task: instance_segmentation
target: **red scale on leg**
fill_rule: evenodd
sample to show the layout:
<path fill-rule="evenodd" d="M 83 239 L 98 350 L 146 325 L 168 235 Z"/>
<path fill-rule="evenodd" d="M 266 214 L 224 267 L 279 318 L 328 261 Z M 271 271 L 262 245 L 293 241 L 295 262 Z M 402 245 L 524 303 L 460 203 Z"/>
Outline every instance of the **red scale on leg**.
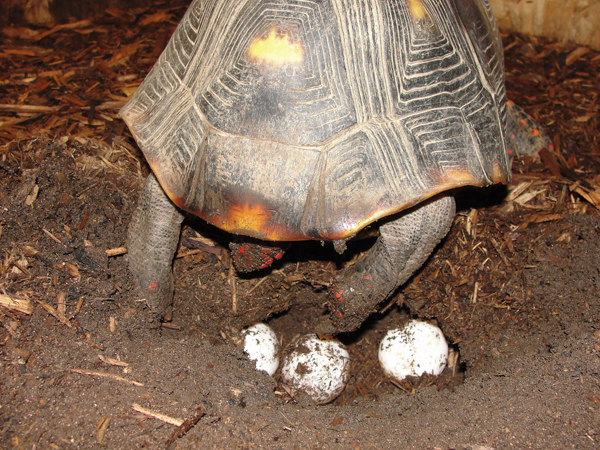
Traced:
<path fill-rule="evenodd" d="M 284 252 L 280 247 L 271 247 L 255 243 L 233 243 L 230 243 L 230 247 L 234 264 L 238 272 L 246 273 L 267 268 L 273 263 L 275 259 L 279 259 L 283 256 Z"/>

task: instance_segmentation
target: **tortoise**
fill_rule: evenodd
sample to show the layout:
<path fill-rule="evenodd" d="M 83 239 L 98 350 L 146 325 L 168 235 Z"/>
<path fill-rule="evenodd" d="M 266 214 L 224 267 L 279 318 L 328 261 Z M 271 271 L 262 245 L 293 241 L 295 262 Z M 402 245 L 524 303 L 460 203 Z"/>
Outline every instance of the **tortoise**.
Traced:
<path fill-rule="evenodd" d="M 234 235 L 247 236 L 249 240 L 230 244 L 237 271 L 261 270 L 283 256 L 282 242 L 309 240 L 332 241 L 339 252 L 345 250 L 345 242 L 370 224 L 381 222 L 378 240 L 357 265 L 342 270 L 333 281 L 327 304 L 331 313 L 316 327 L 323 333 L 333 334 L 356 329 L 375 308 L 418 269 L 449 230 L 455 214 L 454 190 L 463 186 L 485 186 L 510 180 L 506 140 L 507 107 L 501 39 L 487 0 L 194 0 L 152 70 L 120 113 L 152 168 L 128 231 L 128 258 L 138 294 L 158 313 L 164 312 L 173 298 L 172 264 L 186 211 Z"/>

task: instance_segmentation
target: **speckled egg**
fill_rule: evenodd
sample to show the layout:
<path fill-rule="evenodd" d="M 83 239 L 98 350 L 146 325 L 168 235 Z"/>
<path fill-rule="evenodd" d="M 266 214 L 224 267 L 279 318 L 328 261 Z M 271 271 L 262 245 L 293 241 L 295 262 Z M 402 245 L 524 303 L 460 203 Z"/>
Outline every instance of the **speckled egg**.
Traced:
<path fill-rule="evenodd" d="M 349 378 L 349 355 L 342 343 L 333 339 L 319 339 L 315 334 L 309 334 L 297 340 L 292 350 L 284 359 L 281 373 L 283 380 L 292 390 L 295 395 L 305 391 L 317 404 L 326 404 L 335 399 L 344 390 Z"/>
<path fill-rule="evenodd" d="M 427 322 L 412 320 L 402 328 L 389 330 L 381 342 L 379 349 L 379 361 L 386 375 L 399 382 L 408 376 L 419 376 L 426 373 L 438 375 L 442 373 L 446 365 L 448 357 L 448 345 L 441 330 L 437 327 Z"/>

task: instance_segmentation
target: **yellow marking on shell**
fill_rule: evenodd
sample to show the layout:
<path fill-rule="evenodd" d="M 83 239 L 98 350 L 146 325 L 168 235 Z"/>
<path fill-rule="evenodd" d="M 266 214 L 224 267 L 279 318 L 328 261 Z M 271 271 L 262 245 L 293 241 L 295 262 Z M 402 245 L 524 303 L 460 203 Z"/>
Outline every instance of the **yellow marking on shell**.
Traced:
<path fill-rule="evenodd" d="M 425 19 L 427 17 L 427 13 L 425 8 L 421 0 L 408 0 L 408 4 L 410 12 L 414 20 L 416 21 Z"/>
<path fill-rule="evenodd" d="M 289 36 L 284 33 L 278 33 L 276 28 L 271 28 L 268 36 L 254 39 L 248 48 L 247 53 L 250 60 L 276 66 L 280 66 L 284 64 L 300 64 L 303 60 L 304 54 L 304 50 L 301 44 L 297 42 L 291 41 Z"/>

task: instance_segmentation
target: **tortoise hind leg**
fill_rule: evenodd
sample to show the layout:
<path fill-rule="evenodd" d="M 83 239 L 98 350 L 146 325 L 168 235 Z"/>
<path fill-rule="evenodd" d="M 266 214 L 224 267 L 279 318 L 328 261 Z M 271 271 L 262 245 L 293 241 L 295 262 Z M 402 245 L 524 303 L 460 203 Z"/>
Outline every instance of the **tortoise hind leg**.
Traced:
<path fill-rule="evenodd" d="M 127 243 L 129 267 L 134 277 L 136 294 L 145 299 L 152 310 L 162 315 L 169 306 L 172 300 L 174 288 L 172 270 L 172 265 L 180 234 L 183 215 L 165 194 L 154 175 L 150 174 L 142 191 L 139 203 L 133 215 L 128 231 Z"/>
<path fill-rule="evenodd" d="M 331 317 L 320 327 L 319 333 L 332 334 L 355 330 L 372 313 L 377 305 L 386 298 L 398 287 L 407 281 L 421 266 L 427 259 L 435 247 L 450 229 L 455 213 L 455 204 L 453 196 L 444 196 L 417 206 L 414 210 L 393 221 L 381 226 L 378 240 L 365 256 L 356 266 L 345 269 L 337 278 L 330 302 Z"/>

